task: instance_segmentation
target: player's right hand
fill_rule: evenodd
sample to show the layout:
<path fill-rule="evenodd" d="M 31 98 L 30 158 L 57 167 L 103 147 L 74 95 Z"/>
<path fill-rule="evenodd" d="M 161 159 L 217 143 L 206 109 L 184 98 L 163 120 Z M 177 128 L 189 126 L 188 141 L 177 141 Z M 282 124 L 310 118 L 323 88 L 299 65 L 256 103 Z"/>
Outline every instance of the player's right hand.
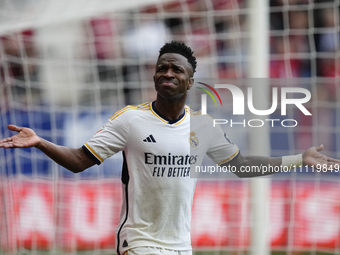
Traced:
<path fill-rule="evenodd" d="M 14 125 L 8 125 L 9 130 L 18 132 L 18 133 L 11 137 L 0 140 L 0 148 L 25 148 L 37 146 L 40 143 L 40 139 L 33 130 L 29 128 L 19 127 L 18 127 Z"/>

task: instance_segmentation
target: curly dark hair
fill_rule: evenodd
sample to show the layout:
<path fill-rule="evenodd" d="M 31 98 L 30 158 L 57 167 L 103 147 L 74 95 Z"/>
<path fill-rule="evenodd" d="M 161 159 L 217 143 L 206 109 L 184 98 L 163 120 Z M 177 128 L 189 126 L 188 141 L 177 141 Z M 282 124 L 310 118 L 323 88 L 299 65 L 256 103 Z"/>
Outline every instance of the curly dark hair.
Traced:
<path fill-rule="evenodd" d="M 187 58 L 188 62 L 192 67 L 194 73 L 196 70 L 197 64 L 196 57 L 192 54 L 194 53 L 191 49 L 191 48 L 187 46 L 183 43 L 176 41 L 171 41 L 171 43 L 167 43 L 160 49 L 158 58 L 164 54 L 167 53 L 175 53 L 180 54 Z"/>

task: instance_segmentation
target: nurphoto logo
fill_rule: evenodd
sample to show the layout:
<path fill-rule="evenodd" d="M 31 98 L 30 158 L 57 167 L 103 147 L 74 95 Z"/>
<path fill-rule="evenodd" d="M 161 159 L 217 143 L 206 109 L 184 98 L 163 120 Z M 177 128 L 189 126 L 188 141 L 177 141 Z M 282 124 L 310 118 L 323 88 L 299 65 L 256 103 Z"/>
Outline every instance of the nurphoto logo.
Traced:
<path fill-rule="evenodd" d="M 269 109 L 259 110 L 254 107 L 253 96 L 253 87 L 247 87 L 247 91 L 246 96 L 248 109 L 252 114 L 260 116 L 268 116 L 276 111 L 278 106 L 278 89 L 280 89 L 281 98 L 280 102 L 281 116 L 287 116 L 287 105 L 293 105 L 299 109 L 304 115 L 312 115 L 303 104 L 307 103 L 311 98 L 311 94 L 309 90 L 299 87 L 283 87 L 279 88 L 275 87 L 271 87 L 272 96 L 271 101 L 271 105 Z M 231 93 L 233 102 L 232 109 L 233 115 L 245 115 L 245 96 L 242 90 L 235 85 L 229 84 L 215 84 L 214 87 L 202 82 L 196 82 L 207 87 L 216 95 L 220 102 L 220 105 L 223 106 L 221 97 L 215 89 L 228 89 Z M 224 119 L 214 119 L 213 125 L 221 125 L 229 123 L 231 127 L 237 125 L 247 126 L 246 124 L 251 127 L 262 127 L 267 122 L 273 127 L 275 122 L 280 122 L 283 127 L 295 127 L 299 123 L 294 119 L 286 119 L 282 120 L 278 119 L 251 119 L 247 121 L 245 119 L 241 122 L 236 122 L 231 119 L 230 120 Z M 197 87 L 207 93 L 206 94 L 201 94 L 201 114 L 206 115 L 207 113 L 207 94 L 213 99 L 216 106 L 218 106 L 213 95 L 208 89 Z M 287 94 L 298 94 L 303 95 L 303 97 L 295 98 L 288 98 Z"/>

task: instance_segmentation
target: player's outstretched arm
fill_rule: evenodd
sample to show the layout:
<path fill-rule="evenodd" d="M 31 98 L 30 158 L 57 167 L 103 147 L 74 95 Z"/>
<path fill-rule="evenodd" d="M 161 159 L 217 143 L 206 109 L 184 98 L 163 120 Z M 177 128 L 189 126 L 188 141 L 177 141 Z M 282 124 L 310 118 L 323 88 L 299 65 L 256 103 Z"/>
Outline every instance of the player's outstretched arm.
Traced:
<path fill-rule="evenodd" d="M 86 153 L 82 148 L 76 149 L 57 145 L 37 136 L 35 132 L 31 128 L 18 127 L 14 125 L 9 125 L 8 129 L 12 131 L 16 131 L 18 133 L 10 137 L 0 140 L 0 148 L 24 148 L 35 147 L 39 149 L 43 152 L 49 157 L 57 163 L 71 171 L 75 173 L 81 172 L 89 167 L 93 166 L 95 163 Z"/>
<path fill-rule="evenodd" d="M 303 154 L 291 156 L 277 157 L 244 156 L 241 154 L 236 158 L 229 162 L 222 165 L 228 167 L 228 165 L 235 166 L 237 170 L 235 173 L 238 177 L 245 178 L 269 175 L 271 174 L 278 173 L 277 169 L 281 169 L 281 171 L 294 168 L 294 167 L 298 168 L 302 166 L 308 166 L 316 168 L 314 169 L 325 168 L 327 165 L 327 169 L 339 169 L 340 165 L 340 160 L 335 159 L 328 157 L 320 152 L 323 150 L 323 145 L 316 147 L 312 147 L 306 150 Z"/>

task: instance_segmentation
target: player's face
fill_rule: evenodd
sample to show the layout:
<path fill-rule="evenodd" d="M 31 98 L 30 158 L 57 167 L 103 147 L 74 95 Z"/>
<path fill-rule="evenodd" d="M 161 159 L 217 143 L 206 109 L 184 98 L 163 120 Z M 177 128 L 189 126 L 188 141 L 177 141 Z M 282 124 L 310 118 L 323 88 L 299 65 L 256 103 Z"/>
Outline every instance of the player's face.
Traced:
<path fill-rule="evenodd" d="M 180 99 L 186 96 L 187 91 L 190 89 L 194 82 L 193 77 L 193 71 L 191 66 L 185 57 L 179 54 L 173 53 L 166 53 L 161 56 L 157 61 L 154 79 L 155 88 L 159 96 L 163 98 L 167 98 Z"/>

